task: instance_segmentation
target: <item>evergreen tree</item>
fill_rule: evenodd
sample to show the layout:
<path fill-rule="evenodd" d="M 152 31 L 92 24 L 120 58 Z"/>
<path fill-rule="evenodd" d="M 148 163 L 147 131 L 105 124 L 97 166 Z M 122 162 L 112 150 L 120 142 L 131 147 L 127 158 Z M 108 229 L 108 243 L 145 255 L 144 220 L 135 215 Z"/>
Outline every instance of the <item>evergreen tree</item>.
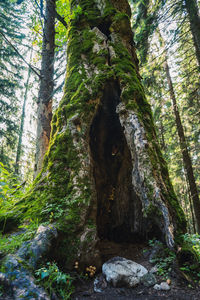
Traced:
<path fill-rule="evenodd" d="M 15 4 L 8 0 L 1 0 L 0 3 L 0 149 L 1 147 L 0 156 L 0 160 L 7 165 L 13 157 L 13 151 L 15 148 L 17 137 L 19 124 L 18 119 L 18 111 L 20 103 L 19 94 L 17 96 L 17 90 L 21 85 L 22 78 L 21 73 L 22 68 L 19 56 L 15 49 L 16 45 L 21 43 L 24 36 L 19 30 L 22 26 L 22 21 L 20 17 L 20 11 L 16 9 Z"/>
<path fill-rule="evenodd" d="M 185 6 L 187 12 L 190 25 L 190 28 L 192 33 L 194 45 L 196 52 L 196 57 L 200 68 L 200 18 L 199 11 L 198 7 L 197 0 L 183 0 L 183 2 Z"/>

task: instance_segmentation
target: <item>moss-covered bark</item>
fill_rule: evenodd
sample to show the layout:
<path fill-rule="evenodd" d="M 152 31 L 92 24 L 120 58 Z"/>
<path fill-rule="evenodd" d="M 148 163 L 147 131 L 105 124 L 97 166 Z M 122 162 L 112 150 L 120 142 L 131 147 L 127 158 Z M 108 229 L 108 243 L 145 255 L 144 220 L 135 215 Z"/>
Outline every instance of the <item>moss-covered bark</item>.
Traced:
<path fill-rule="evenodd" d="M 42 171 L 36 179 L 33 189 L 23 202 L 25 218 L 36 217 L 43 220 L 55 219 L 65 237 L 64 252 L 74 254 L 79 252 L 90 260 L 91 256 L 99 255 L 96 243 L 99 238 L 106 238 L 120 242 L 120 235 L 127 241 L 150 237 L 154 235 L 166 241 L 169 246 L 173 247 L 175 234 L 185 230 L 185 218 L 177 200 L 170 182 L 167 168 L 158 145 L 150 107 L 145 97 L 138 72 L 137 59 L 133 43 L 133 36 L 130 25 L 130 8 L 127 1 L 109 0 L 75 0 L 71 2 L 73 13 L 68 33 L 67 71 L 64 95 L 59 107 L 53 117 L 52 130 L 49 149 L 45 157 Z M 90 250 L 96 247 L 96 252 Z"/>

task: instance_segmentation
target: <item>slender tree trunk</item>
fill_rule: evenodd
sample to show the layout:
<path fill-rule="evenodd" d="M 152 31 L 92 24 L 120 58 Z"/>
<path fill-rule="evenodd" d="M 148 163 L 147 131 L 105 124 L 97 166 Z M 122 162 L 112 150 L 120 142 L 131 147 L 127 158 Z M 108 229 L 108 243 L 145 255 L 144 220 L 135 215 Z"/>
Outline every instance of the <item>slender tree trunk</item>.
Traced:
<path fill-rule="evenodd" d="M 190 211 L 188 211 L 187 195 L 187 186 L 185 190 L 184 184 L 183 184 L 181 196 L 184 200 L 182 201 L 184 201 L 184 205 L 182 205 L 182 207 L 184 206 L 185 213 L 187 221 L 187 228 L 189 233 L 191 234 L 191 225 L 190 223 L 191 215 Z"/>
<path fill-rule="evenodd" d="M 199 66 L 200 68 L 200 18 L 197 1 L 195 0 L 184 0 L 185 4 L 186 10 L 187 11 L 190 24 L 190 26 L 193 38 L 194 45 L 195 47 L 196 55 Z"/>
<path fill-rule="evenodd" d="M 183 161 L 187 176 L 190 188 L 190 191 L 193 203 L 196 220 L 197 228 L 198 233 L 200 233 L 200 204 L 197 187 L 194 176 L 191 158 L 190 157 L 187 145 L 183 128 L 178 108 L 176 100 L 176 98 L 171 78 L 168 64 L 166 60 L 164 65 L 170 93 L 171 101 L 172 99 L 174 113 L 180 144 L 181 149 L 183 158 Z"/>
<path fill-rule="evenodd" d="M 195 217 L 194 213 L 194 209 L 191 197 L 190 187 L 189 184 L 188 179 L 185 168 L 184 169 L 184 174 L 186 185 L 186 192 L 188 196 L 188 200 L 190 211 L 190 218 L 191 218 L 190 222 L 192 225 L 191 227 L 192 233 L 196 233 L 197 232 L 196 228 Z"/>
<path fill-rule="evenodd" d="M 28 92 L 29 84 L 31 73 L 31 69 L 29 66 L 28 70 L 27 79 L 25 86 L 25 88 L 24 99 L 22 108 L 21 121 L 20 125 L 19 138 L 17 148 L 16 158 L 15 165 L 15 173 L 18 174 L 19 174 L 19 167 L 22 151 L 22 139 L 24 128 L 25 114 L 27 98 Z M 30 59 L 30 63 L 31 65 L 32 57 L 32 51 L 31 49 Z"/>
<path fill-rule="evenodd" d="M 161 114 L 160 121 L 160 127 L 161 141 L 161 148 L 165 153 L 166 151 L 166 146 L 164 134 L 164 128 L 162 119 L 162 115 Z"/>
<path fill-rule="evenodd" d="M 188 192 L 188 196 L 190 208 L 192 219 L 192 225 L 193 233 L 196 233 L 197 232 L 196 227 L 194 212 L 194 210 L 192 202 L 190 190 L 188 180 L 186 177 L 187 186 L 188 186 L 187 188 Z"/>
<path fill-rule="evenodd" d="M 35 176 L 39 173 L 42 167 L 43 159 L 49 145 L 50 134 L 51 130 L 52 108 L 52 99 L 54 84 L 53 78 L 54 74 L 54 67 L 55 45 L 55 0 L 46 0 L 46 7 L 44 21 L 43 43 L 42 50 L 41 77 L 38 99 L 37 122 L 36 150 L 35 161 Z"/>

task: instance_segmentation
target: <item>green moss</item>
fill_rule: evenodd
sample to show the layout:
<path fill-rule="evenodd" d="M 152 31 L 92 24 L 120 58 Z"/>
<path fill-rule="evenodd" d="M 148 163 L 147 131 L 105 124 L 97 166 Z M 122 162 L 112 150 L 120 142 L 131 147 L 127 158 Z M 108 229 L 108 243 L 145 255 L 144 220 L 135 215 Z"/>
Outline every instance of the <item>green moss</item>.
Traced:
<path fill-rule="evenodd" d="M 79 246 L 80 217 L 83 211 L 88 208 L 92 200 L 93 194 L 91 190 L 92 185 L 87 165 L 85 174 L 80 176 L 88 160 L 88 144 L 90 124 L 98 108 L 105 84 L 109 80 L 120 82 L 121 100 L 125 105 L 127 109 L 134 111 L 145 130 L 148 143 L 148 152 L 155 177 L 162 179 L 166 188 L 161 187 L 163 196 L 167 202 L 167 206 L 172 206 L 172 213 L 177 219 L 178 231 L 181 232 L 185 225 L 185 220 L 170 183 L 167 168 L 157 143 L 150 106 L 146 99 L 139 77 L 133 56 L 127 48 L 125 43 L 130 43 L 132 36 L 129 26 L 129 20 L 127 15 L 116 11 L 110 1 L 106 1 L 106 6 L 102 17 L 97 7 L 90 1 L 83 0 L 79 2 L 81 8 L 71 21 L 68 33 L 68 45 L 67 49 L 68 59 L 66 79 L 63 98 L 53 117 L 50 145 L 44 160 L 43 169 L 35 180 L 32 190 L 16 206 L 15 211 L 23 214 L 23 219 L 37 219 L 41 222 L 56 222 L 63 235 L 61 250 L 59 252 L 61 256 L 66 257 L 66 253 L 70 253 L 69 260 L 74 256 Z M 110 58 L 108 50 L 92 29 L 95 25 L 101 27 L 103 23 L 109 26 L 111 33 L 115 33 L 117 42 L 106 41 L 113 49 L 116 54 Z M 152 215 L 155 211 L 155 207 L 151 203 L 145 214 Z M 149 198 L 153 199 L 153 192 L 147 178 L 147 183 L 149 190 Z M 99 46 L 100 51 L 96 54 L 93 49 L 96 42 Z"/>

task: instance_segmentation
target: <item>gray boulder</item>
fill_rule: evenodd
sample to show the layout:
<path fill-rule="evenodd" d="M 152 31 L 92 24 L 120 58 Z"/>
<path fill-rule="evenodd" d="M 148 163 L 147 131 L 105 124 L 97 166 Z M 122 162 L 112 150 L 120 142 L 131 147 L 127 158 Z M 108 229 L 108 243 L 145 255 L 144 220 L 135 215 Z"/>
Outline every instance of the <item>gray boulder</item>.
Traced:
<path fill-rule="evenodd" d="M 9 296 L 14 300 L 22 299 L 41 300 L 50 300 L 49 296 L 46 293 L 43 288 L 39 287 L 35 282 L 35 280 L 32 274 L 33 273 L 37 263 L 42 256 L 49 250 L 53 240 L 57 237 L 57 231 L 55 227 L 50 225 L 51 226 L 40 226 L 37 231 L 35 238 L 29 242 L 25 242 L 15 255 L 8 255 L 4 260 L 2 264 L 4 272 L 0 274 L 0 283 L 3 287 L 6 292 L 6 297 Z"/>
<path fill-rule="evenodd" d="M 156 282 L 156 278 L 152 273 L 148 273 L 146 274 L 141 278 L 141 282 L 142 282 L 144 286 L 149 287 L 155 285 L 157 281 Z"/>
<path fill-rule="evenodd" d="M 111 283 L 114 287 L 119 286 L 135 287 L 136 285 L 140 283 L 141 279 L 144 275 L 148 273 L 147 269 L 145 268 L 141 265 L 133 261 L 120 257 L 114 257 L 103 264 L 102 268 L 102 272 L 106 279 L 108 283 Z"/>

